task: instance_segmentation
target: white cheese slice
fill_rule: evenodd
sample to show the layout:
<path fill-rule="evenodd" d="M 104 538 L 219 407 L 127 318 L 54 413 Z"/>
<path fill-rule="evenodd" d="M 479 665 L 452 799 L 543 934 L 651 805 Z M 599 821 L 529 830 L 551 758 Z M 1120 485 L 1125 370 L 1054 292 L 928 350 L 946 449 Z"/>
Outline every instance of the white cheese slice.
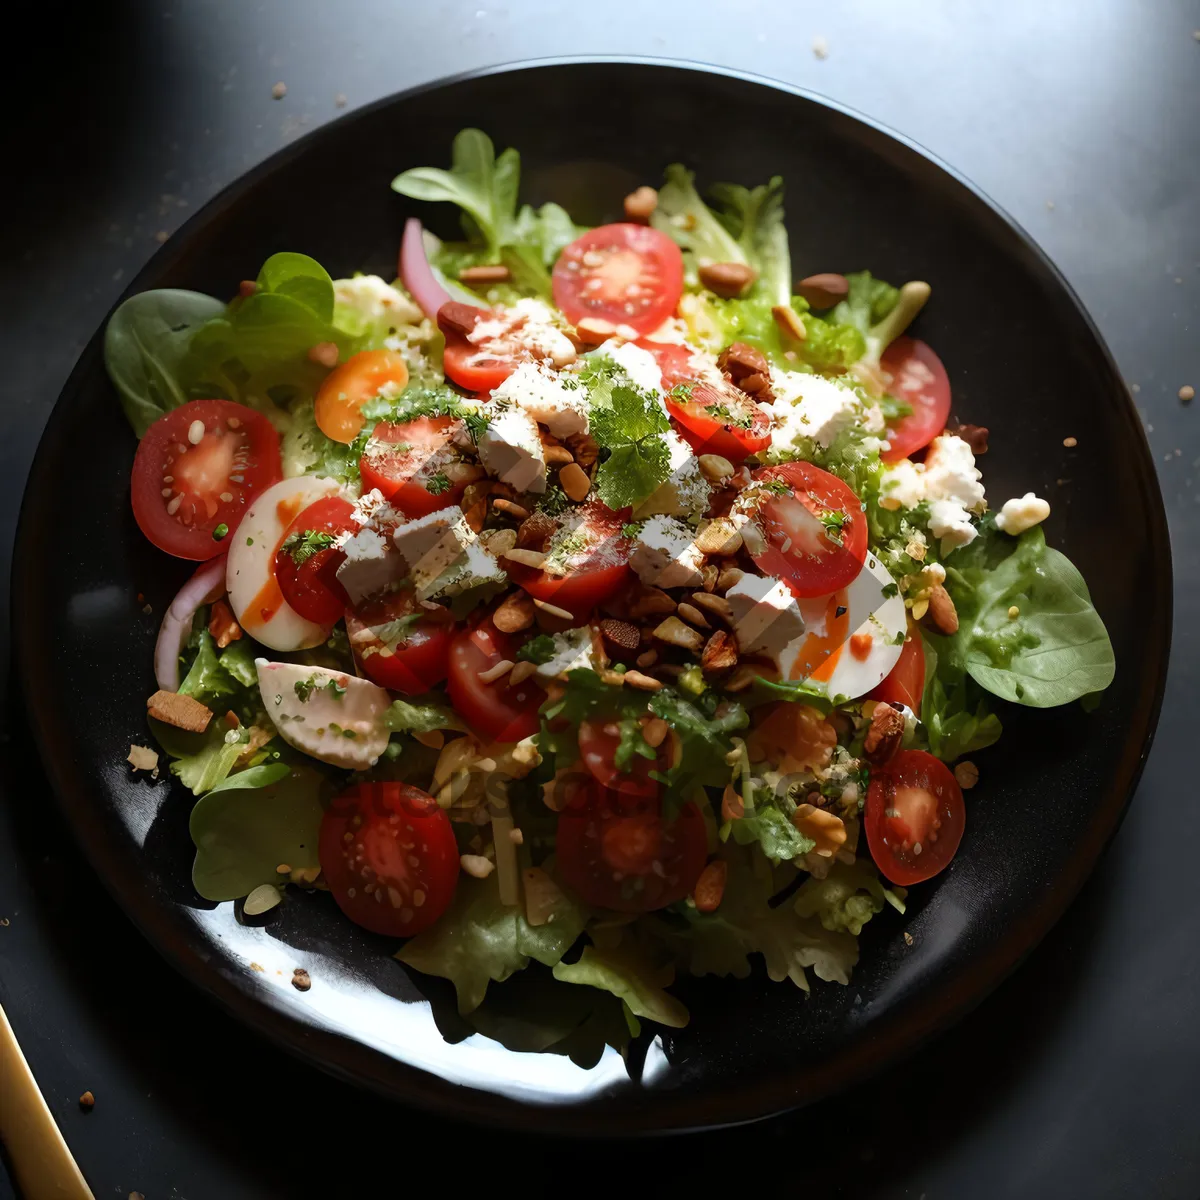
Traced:
<path fill-rule="evenodd" d="M 428 599 L 445 573 L 462 562 L 468 548 L 477 541 L 475 533 L 469 526 L 461 509 L 456 506 L 450 506 L 398 527 L 393 535 L 393 545 L 403 562 L 404 570 L 414 586 L 418 600 Z"/>
<path fill-rule="evenodd" d="M 570 670 L 586 668 L 594 669 L 592 641 L 589 626 L 576 628 L 554 635 L 553 640 L 555 651 L 554 656 L 545 663 L 537 666 L 536 671 L 537 677 L 547 682 L 564 675 Z"/>
<path fill-rule="evenodd" d="M 587 432 L 588 422 L 586 392 L 574 376 L 559 374 L 536 362 L 524 362 L 492 392 L 492 404 L 513 405 L 523 411 L 536 422 L 545 426 L 553 436 L 560 438 Z"/>
<path fill-rule="evenodd" d="M 632 342 L 625 342 L 611 349 L 606 345 L 602 350 L 603 355 L 624 369 L 630 380 L 637 388 L 658 395 L 662 394 L 662 372 L 655 357 L 648 351 Z"/>
<path fill-rule="evenodd" d="M 388 692 L 370 681 L 342 673 L 296 664 L 256 659 L 260 693 L 266 711 L 285 742 L 317 759 L 345 769 L 363 769 L 374 765 L 385 750 L 390 734 L 382 719 L 391 702 Z"/>
<path fill-rule="evenodd" d="M 369 525 L 344 542 L 342 547 L 347 557 L 337 570 L 337 579 L 345 589 L 352 603 L 356 606 L 369 597 L 382 592 L 400 581 L 405 571 L 405 562 L 393 549 L 385 535 Z"/>

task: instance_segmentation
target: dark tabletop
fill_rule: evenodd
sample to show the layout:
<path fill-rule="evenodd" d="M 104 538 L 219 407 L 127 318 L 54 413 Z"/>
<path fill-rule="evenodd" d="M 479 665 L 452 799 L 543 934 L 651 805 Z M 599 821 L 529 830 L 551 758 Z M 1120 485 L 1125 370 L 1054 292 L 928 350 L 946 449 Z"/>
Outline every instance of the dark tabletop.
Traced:
<path fill-rule="evenodd" d="M 1200 552 L 1200 400 L 1188 408 L 1177 392 L 1200 383 L 1200 7 L 1196 0 L 1091 0 L 1087 3 L 846 0 L 832 6 L 788 0 L 550 2 L 282 0 L 220 4 L 114 0 L 72 17 L 71 6 L 22 6 L 35 31 L 7 44 L 6 71 L 23 67 L 6 109 L 1 255 L 3 404 L 0 408 L 0 562 L 7 564 L 19 498 L 40 431 L 71 366 L 109 307 L 159 242 L 219 189 L 286 142 L 341 112 L 416 83 L 504 60 L 584 52 L 691 58 L 758 72 L 821 91 L 902 131 L 957 167 L 1013 214 L 1059 264 L 1101 326 L 1130 384 L 1154 448 L 1174 539 L 1177 619 L 1172 668 L 1156 745 L 1126 822 L 1078 901 L 1022 969 L 960 1026 L 907 1064 L 811 1111 L 695 1142 L 641 1143 L 581 1159 L 578 1147 L 458 1129 L 363 1095 L 255 1041 L 163 965 L 103 891 L 56 812 L 23 725 L 20 679 L 10 681 L 3 716 L 4 796 L 0 822 L 0 998 L 69 1143 L 98 1196 L 235 1200 L 300 1194 L 345 1197 L 405 1188 L 406 1153 L 418 1148 L 462 1188 L 505 1178 L 528 1191 L 570 1188 L 611 1163 L 621 1184 L 652 1170 L 687 1195 L 720 1156 L 756 1184 L 823 1197 L 1180 1197 L 1200 1196 L 1200 896 L 1195 867 L 1200 811 L 1195 794 Z M 63 481 L 63 538 L 69 538 L 71 505 L 88 503 Z M 90 1088 L 96 1109 L 85 1116 L 76 1099 Z M 1086 470 L 1087 429 L 1079 429 L 1079 464 Z"/>

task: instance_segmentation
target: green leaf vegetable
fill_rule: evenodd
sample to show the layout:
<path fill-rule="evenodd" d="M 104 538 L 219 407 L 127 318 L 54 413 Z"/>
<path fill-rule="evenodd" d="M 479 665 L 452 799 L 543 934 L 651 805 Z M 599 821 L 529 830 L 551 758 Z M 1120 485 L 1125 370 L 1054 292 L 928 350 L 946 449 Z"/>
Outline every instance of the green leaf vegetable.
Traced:
<path fill-rule="evenodd" d="M 559 962 L 553 969 L 554 978 L 561 982 L 592 987 L 610 992 L 618 997 L 635 1018 L 642 1017 L 670 1027 L 681 1028 L 688 1023 L 688 1010 L 665 990 L 674 980 L 674 967 L 669 963 L 659 966 L 644 955 L 628 948 L 630 940 L 626 937 L 616 949 L 600 949 L 595 946 L 585 946 L 578 961 L 573 963 Z"/>
<path fill-rule="evenodd" d="M 437 730 L 454 730 L 465 731 L 466 727 L 458 716 L 446 705 L 430 697 L 419 697 L 412 700 L 400 699 L 393 701 L 382 717 L 383 724 L 392 732 L 409 733 L 425 733 Z"/>
<path fill-rule="evenodd" d="M 920 715 L 923 730 L 930 752 L 944 761 L 951 762 L 994 744 L 1003 733 L 999 717 L 991 711 L 986 692 L 962 669 L 937 652 L 927 639 L 923 639 L 926 667 L 926 680 Z"/>
<path fill-rule="evenodd" d="M 784 222 L 783 196 L 784 190 L 782 178 L 776 175 L 766 184 L 750 189 L 737 184 L 719 183 L 713 186 L 711 193 L 720 220 L 737 240 L 746 261 L 759 272 L 754 290 L 772 305 L 788 305 L 791 301 L 791 266 L 787 232 Z"/>
<path fill-rule="evenodd" d="M 884 887 L 868 862 L 857 861 L 853 864 L 835 863 L 825 879 L 809 878 L 798 890 L 793 908 L 800 917 L 817 917 L 823 928 L 832 932 L 845 932 L 857 937 L 871 917 L 883 910 L 885 904 L 890 904 L 902 914 L 905 910 L 903 888 L 896 891 Z"/>
<path fill-rule="evenodd" d="M 696 266 L 705 263 L 739 263 L 749 265 L 747 255 L 737 238 L 703 201 L 695 186 L 694 173 L 681 164 L 675 162 L 665 169 L 665 181 L 658 193 L 658 203 L 651 217 L 651 225 L 677 242 L 683 252 L 693 279 Z"/>
<path fill-rule="evenodd" d="M 281 551 L 289 555 L 295 565 L 301 566 L 317 554 L 330 548 L 337 539 L 335 535 L 325 532 L 310 529 L 289 534 L 280 547 Z"/>
<path fill-rule="evenodd" d="M 601 360 L 589 366 L 584 378 L 589 392 L 589 410 L 591 434 L 608 453 L 599 466 L 595 480 L 595 491 L 601 501 L 615 511 L 647 500 L 670 476 L 669 449 L 662 435 L 670 429 L 670 422 L 663 406 L 656 396 L 637 387 L 621 369 Z"/>
<path fill-rule="evenodd" d="M 899 289 L 873 277 L 868 270 L 846 275 L 850 287 L 849 294 L 833 310 L 830 316 L 831 323 L 854 327 L 864 338 L 864 351 L 856 361 L 871 369 L 878 368 L 883 354 L 891 343 L 904 333 L 928 300 L 931 292 L 929 284 L 922 281 L 909 281 Z"/>

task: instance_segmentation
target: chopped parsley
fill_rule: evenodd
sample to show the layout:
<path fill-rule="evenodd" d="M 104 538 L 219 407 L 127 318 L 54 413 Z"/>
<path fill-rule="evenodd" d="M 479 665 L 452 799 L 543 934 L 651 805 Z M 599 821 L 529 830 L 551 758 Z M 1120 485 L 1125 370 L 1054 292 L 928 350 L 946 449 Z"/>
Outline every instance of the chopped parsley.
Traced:
<path fill-rule="evenodd" d="M 282 544 L 281 551 L 288 554 L 296 566 L 301 566 L 318 553 L 330 548 L 336 540 L 336 535 L 311 529 L 289 535 Z"/>
<path fill-rule="evenodd" d="M 659 398 L 651 392 L 638 388 L 623 371 L 603 363 L 591 369 L 586 376 L 589 392 L 589 413 L 593 438 L 609 452 L 597 469 L 595 488 L 598 498 L 610 508 L 617 510 L 647 500 L 670 476 L 670 453 L 664 435 L 671 428 L 668 416 Z"/>
<path fill-rule="evenodd" d="M 645 527 L 646 521 L 639 521 L 625 524 L 621 527 L 621 537 L 632 540 L 637 538 Z"/>
<path fill-rule="evenodd" d="M 792 486 L 782 479 L 772 479 L 757 483 L 756 486 L 761 488 L 772 495 L 783 496 L 792 494 Z"/>
<path fill-rule="evenodd" d="M 313 674 L 305 680 L 297 681 L 293 687 L 301 702 L 306 703 L 316 689 L 328 691 L 338 700 L 346 694 L 346 687 L 338 683 L 336 679 L 331 678 L 322 685 L 317 674 Z"/>
<path fill-rule="evenodd" d="M 426 490 L 432 495 L 439 495 L 450 489 L 451 483 L 448 477 L 445 473 L 438 473 L 426 481 Z"/>
<path fill-rule="evenodd" d="M 559 516 L 571 506 L 570 499 L 559 485 L 550 485 L 536 506 L 537 511 L 551 517 Z"/>
<path fill-rule="evenodd" d="M 738 428 L 746 430 L 750 429 L 753 423 L 753 417 L 747 413 L 737 414 L 725 404 L 717 404 L 709 407 L 706 414 L 719 420 L 727 427 Z"/>
<path fill-rule="evenodd" d="M 825 509 L 820 513 L 819 518 L 824 528 L 826 538 L 835 546 L 841 548 L 844 544 L 842 532 L 849 519 L 848 514 L 838 511 Z"/>
<path fill-rule="evenodd" d="M 882 587 L 881 593 L 884 598 L 892 598 L 898 595 L 898 586 L 894 581 Z"/>
<path fill-rule="evenodd" d="M 546 634 L 540 634 L 527 641 L 518 651 L 516 656 L 518 660 L 531 662 L 541 666 L 549 661 L 556 655 L 556 648 L 553 638 Z"/>

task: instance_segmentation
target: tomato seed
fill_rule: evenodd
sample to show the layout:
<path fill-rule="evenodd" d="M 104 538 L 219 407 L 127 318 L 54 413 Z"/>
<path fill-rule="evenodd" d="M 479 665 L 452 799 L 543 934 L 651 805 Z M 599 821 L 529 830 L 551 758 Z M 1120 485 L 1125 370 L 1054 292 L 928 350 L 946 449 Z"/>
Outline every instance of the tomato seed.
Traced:
<path fill-rule="evenodd" d="M 178 511 L 182 502 L 182 495 L 177 495 L 167 506 L 167 511 L 168 515 L 175 515 Z"/>
<path fill-rule="evenodd" d="M 188 431 L 188 441 L 193 445 L 198 445 L 204 436 L 205 428 L 203 421 L 199 419 L 195 419 L 190 425 Z"/>

